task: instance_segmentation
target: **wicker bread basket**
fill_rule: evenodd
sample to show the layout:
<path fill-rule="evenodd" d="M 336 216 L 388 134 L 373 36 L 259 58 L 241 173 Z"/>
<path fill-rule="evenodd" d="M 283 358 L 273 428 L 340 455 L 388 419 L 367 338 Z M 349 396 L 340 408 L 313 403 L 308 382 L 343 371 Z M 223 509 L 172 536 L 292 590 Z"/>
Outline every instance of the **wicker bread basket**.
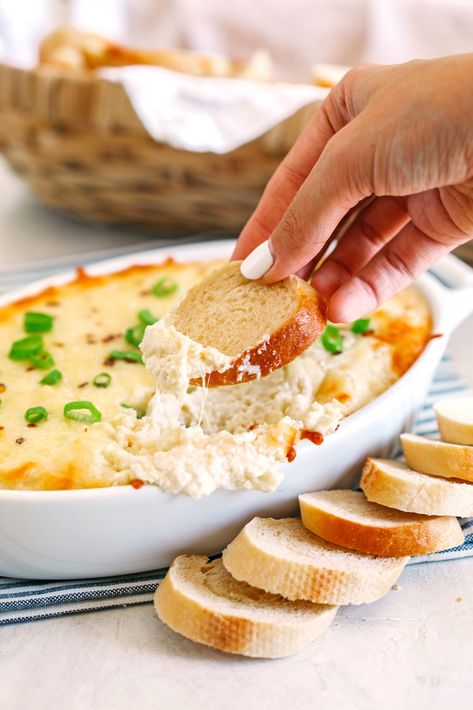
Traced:
<path fill-rule="evenodd" d="M 269 177 L 317 108 L 317 104 L 309 105 L 253 142 L 224 155 L 195 153 L 174 149 L 151 139 L 140 122 L 122 86 L 96 77 L 93 73 L 81 75 L 68 74 L 49 69 L 27 70 L 0 64 L 0 148 L 13 169 L 23 176 L 35 194 L 46 204 L 88 220 L 112 223 L 126 223 L 174 233 L 185 233 L 201 230 L 237 232 L 253 210 Z"/>

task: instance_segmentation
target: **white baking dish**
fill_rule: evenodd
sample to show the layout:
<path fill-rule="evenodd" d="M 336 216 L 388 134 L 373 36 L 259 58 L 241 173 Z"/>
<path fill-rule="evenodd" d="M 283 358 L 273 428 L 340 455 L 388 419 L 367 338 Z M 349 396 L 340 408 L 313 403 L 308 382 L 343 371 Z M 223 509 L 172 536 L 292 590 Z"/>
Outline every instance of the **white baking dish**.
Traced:
<path fill-rule="evenodd" d="M 0 575 L 36 579 L 64 579 L 114 575 L 149 570 L 167 565 L 180 552 L 217 553 L 228 543 L 246 521 L 256 514 L 282 516 L 294 514 L 297 509 L 297 495 L 310 490 L 343 486 L 352 482 L 366 455 L 390 455 L 400 432 L 411 426 L 453 329 L 473 310 L 473 271 L 451 255 L 435 268 L 435 274 L 422 275 L 417 284 L 431 305 L 434 333 L 443 333 L 443 337 L 431 341 L 417 361 L 395 385 L 361 410 L 351 416 L 319 448 L 304 440 L 297 448 L 297 457 L 293 463 L 281 465 L 285 476 L 278 490 L 272 493 L 249 491 L 219 491 L 197 500 L 185 496 L 165 493 L 150 485 L 137 490 L 130 486 L 68 491 L 36 492 L 0 490 Z M 91 273 L 104 273 L 122 269 L 133 263 L 152 263 L 172 254 L 179 260 L 205 260 L 230 255 L 232 242 L 224 241 L 156 250 L 100 263 L 88 268 Z M 0 305 L 36 292 L 53 283 L 63 283 L 71 279 L 72 273 L 41 281 L 0 299 Z"/>

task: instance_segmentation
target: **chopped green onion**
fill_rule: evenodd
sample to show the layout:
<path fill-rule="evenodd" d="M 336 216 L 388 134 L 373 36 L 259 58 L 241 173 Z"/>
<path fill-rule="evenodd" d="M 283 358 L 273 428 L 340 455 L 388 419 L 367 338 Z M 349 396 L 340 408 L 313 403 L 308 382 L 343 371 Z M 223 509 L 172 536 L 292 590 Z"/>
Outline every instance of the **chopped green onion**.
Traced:
<path fill-rule="evenodd" d="M 45 333 L 51 331 L 53 324 L 53 317 L 47 314 L 35 312 L 26 312 L 24 316 L 24 330 L 28 333 Z"/>
<path fill-rule="evenodd" d="M 25 413 L 25 417 L 26 421 L 30 424 L 36 424 L 42 420 L 47 420 L 48 416 L 47 410 L 41 406 L 37 406 L 28 409 Z"/>
<path fill-rule="evenodd" d="M 344 347 L 343 339 L 341 335 L 340 330 L 336 325 L 328 324 L 322 334 L 321 339 L 323 347 L 329 352 L 334 353 L 338 353 L 343 351 L 343 345 Z"/>
<path fill-rule="evenodd" d="M 37 354 L 32 355 L 28 358 L 30 363 L 36 368 L 44 370 L 49 369 L 55 365 L 54 360 L 52 356 L 49 352 L 45 351 Z"/>
<path fill-rule="evenodd" d="M 359 334 L 364 334 L 369 330 L 370 326 L 370 318 L 362 318 L 355 321 L 352 325 L 352 332 Z"/>
<path fill-rule="evenodd" d="M 142 357 L 140 353 L 129 351 L 123 351 L 113 350 L 108 357 L 111 360 L 122 360 L 130 362 L 134 362 L 143 363 Z"/>
<path fill-rule="evenodd" d="M 134 346 L 138 347 L 142 340 L 144 335 L 145 325 L 140 323 L 140 324 L 126 330 L 125 336 L 125 340 L 130 344 Z"/>
<path fill-rule="evenodd" d="M 31 356 L 36 355 L 42 352 L 44 347 L 42 337 L 37 335 L 33 335 L 16 341 L 12 344 L 9 354 L 9 358 L 17 361 L 29 359 Z"/>
<path fill-rule="evenodd" d="M 138 318 L 145 326 L 152 325 L 156 322 L 157 322 L 158 318 L 154 316 L 153 315 L 148 309 L 143 309 L 138 312 Z"/>
<path fill-rule="evenodd" d="M 111 383 L 112 378 L 110 374 L 106 372 L 102 372 L 97 375 L 93 378 L 93 383 L 96 387 L 103 388 L 108 388 Z"/>
<path fill-rule="evenodd" d="M 71 420 L 86 423 L 93 423 L 100 422 L 102 418 L 101 412 L 89 401 L 75 401 L 67 403 L 64 407 L 64 417 Z M 85 409 L 88 413 L 84 412 Z"/>
<path fill-rule="evenodd" d="M 50 372 L 46 375 L 40 380 L 40 384 L 47 385 L 53 385 L 58 383 L 62 378 L 62 374 L 59 370 L 55 369 Z"/>
<path fill-rule="evenodd" d="M 165 276 L 158 280 L 152 289 L 152 294 L 157 297 L 165 297 L 173 295 L 179 288 L 177 282 L 168 276 Z"/>
<path fill-rule="evenodd" d="M 134 410 L 136 415 L 137 419 L 141 419 L 145 416 L 145 412 L 144 411 L 140 411 L 131 405 L 127 403 L 123 402 L 124 403 L 120 403 L 120 406 L 126 409 L 129 409 Z"/>

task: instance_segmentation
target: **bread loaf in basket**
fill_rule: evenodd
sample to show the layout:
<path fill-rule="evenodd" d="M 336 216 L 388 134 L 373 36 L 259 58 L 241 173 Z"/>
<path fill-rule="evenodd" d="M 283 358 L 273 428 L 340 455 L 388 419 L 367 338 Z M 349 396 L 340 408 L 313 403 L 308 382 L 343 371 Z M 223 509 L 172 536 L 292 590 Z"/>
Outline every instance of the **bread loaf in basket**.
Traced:
<path fill-rule="evenodd" d="M 269 177 L 315 111 L 316 103 L 306 106 L 256 140 L 226 154 L 202 153 L 179 150 L 153 140 L 140 122 L 122 85 L 100 78 L 95 69 L 101 62 L 122 66 L 127 63 L 153 63 L 196 74 L 238 76 L 260 80 L 264 78 L 264 62 L 257 58 L 244 62 L 215 57 L 211 58 L 181 51 L 147 53 L 118 47 L 101 38 L 65 33 L 50 37 L 42 43 L 39 67 L 27 70 L 0 63 L 0 148 L 13 169 L 23 176 L 35 194 L 46 204 L 85 219 L 100 222 L 133 224 L 167 232 L 186 233 L 200 230 L 237 232 L 253 210 Z"/>

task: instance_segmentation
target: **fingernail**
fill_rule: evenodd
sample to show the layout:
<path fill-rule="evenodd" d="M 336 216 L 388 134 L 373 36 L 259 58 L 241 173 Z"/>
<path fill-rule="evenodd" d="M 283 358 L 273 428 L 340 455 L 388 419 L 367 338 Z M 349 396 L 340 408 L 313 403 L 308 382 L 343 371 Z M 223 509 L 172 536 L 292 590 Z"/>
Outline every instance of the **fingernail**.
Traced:
<path fill-rule="evenodd" d="M 243 276 L 250 280 L 255 280 L 261 278 L 272 266 L 274 262 L 274 258 L 271 251 L 269 240 L 267 240 L 254 249 L 246 258 L 242 263 L 240 269 Z"/>

